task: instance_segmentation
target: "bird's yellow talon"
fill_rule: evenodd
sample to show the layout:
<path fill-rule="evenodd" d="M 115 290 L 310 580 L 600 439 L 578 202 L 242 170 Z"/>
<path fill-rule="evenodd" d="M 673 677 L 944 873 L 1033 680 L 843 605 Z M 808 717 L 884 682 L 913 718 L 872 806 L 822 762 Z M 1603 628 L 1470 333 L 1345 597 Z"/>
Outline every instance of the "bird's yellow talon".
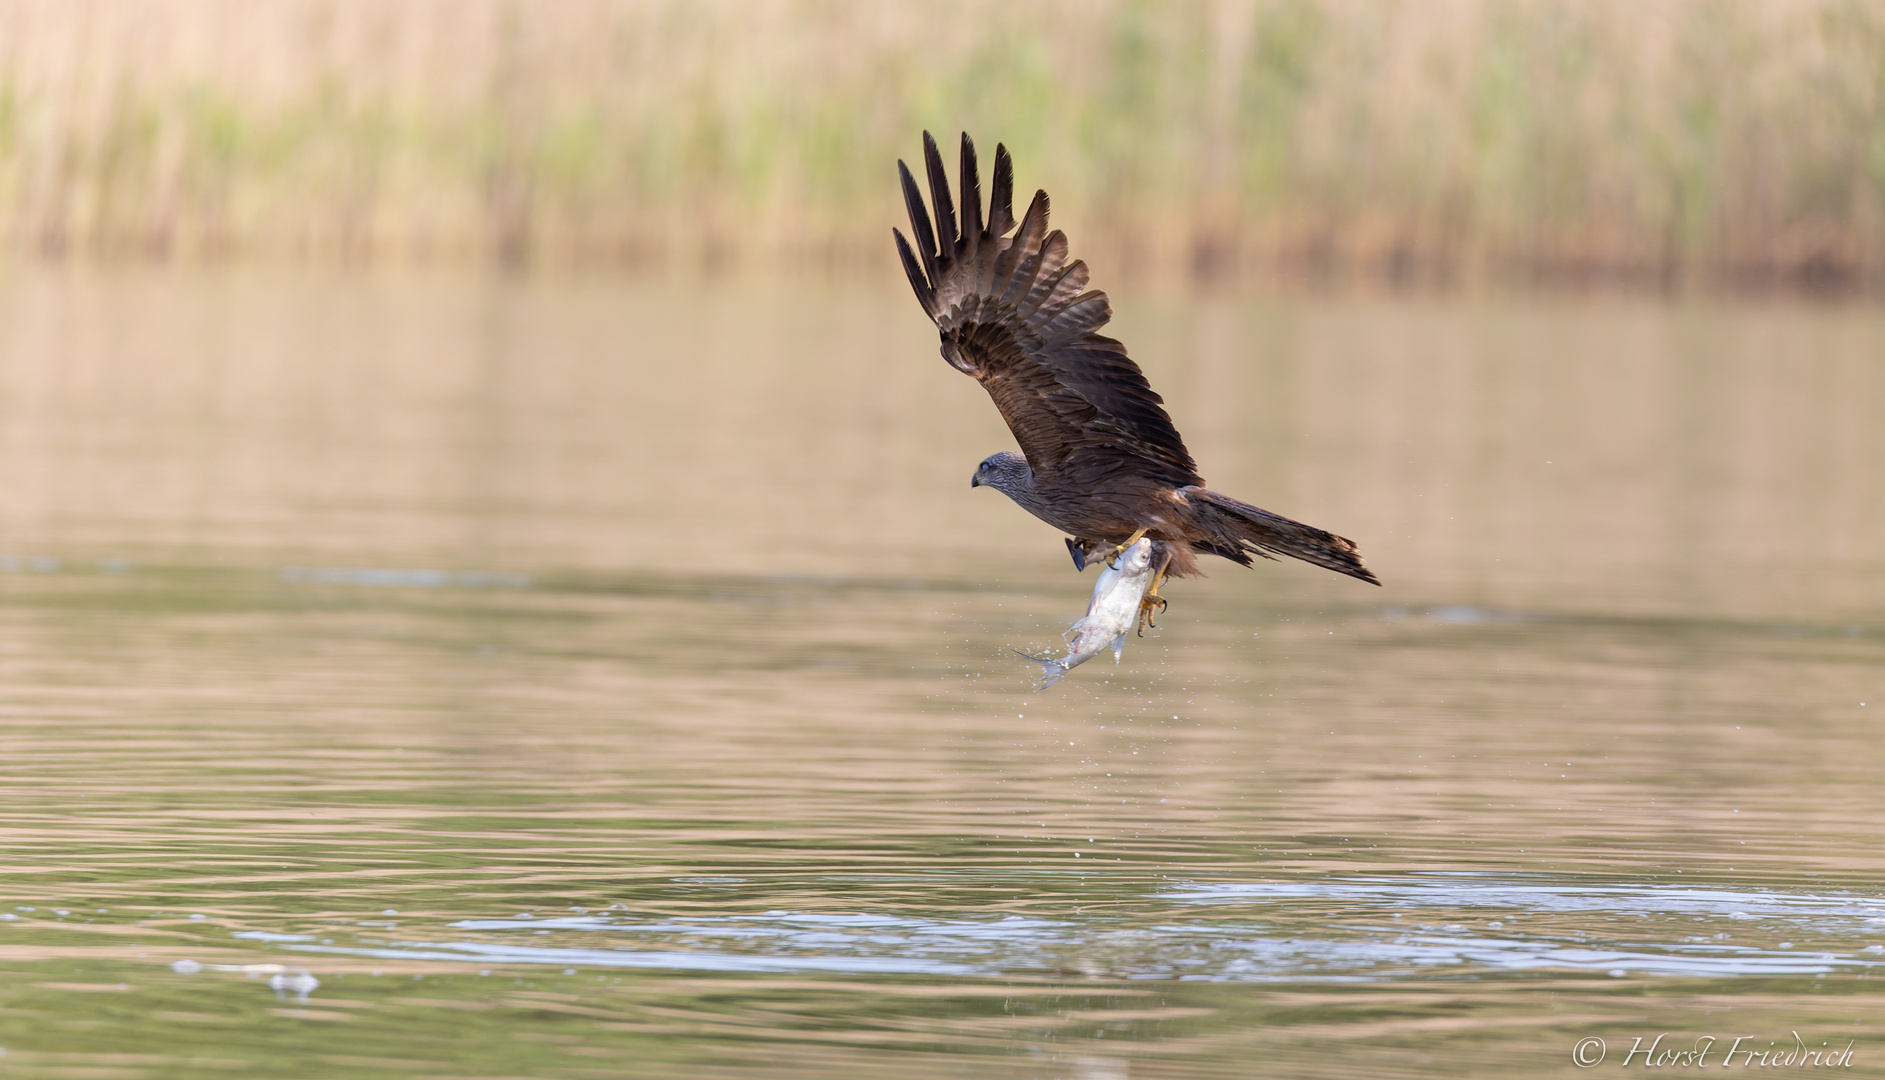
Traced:
<path fill-rule="evenodd" d="M 1139 623 L 1136 636 L 1142 636 L 1145 628 L 1157 629 L 1154 619 L 1155 614 L 1163 614 L 1169 603 L 1157 593 L 1167 575 L 1166 568 L 1162 567 L 1155 576 L 1153 582 L 1140 602 Z"/>
<path fill-rule="evenodd" d="M 1104 561 L 1109 565 L 1113 564 L 1115 560 L 1132 546 L 1145 536 L 1147 529 L 1141 528 L 1135 532 L 1123 543 L 1117 546 L 1113 552 L 1109 554 Z"/>

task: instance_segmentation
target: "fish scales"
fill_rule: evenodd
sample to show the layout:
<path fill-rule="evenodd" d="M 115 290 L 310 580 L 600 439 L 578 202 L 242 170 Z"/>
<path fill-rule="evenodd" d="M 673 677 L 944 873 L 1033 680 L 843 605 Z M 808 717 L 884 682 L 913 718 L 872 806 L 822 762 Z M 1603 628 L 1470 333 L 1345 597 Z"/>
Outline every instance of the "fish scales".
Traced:
<path fill-rule="evenodd" d="M 1086 614 L 1071 625 L 1065 635 L 1068 641 L 1068 654 L 1058 659 L 1020 654 L 1043 666 L 1043 680 L 1036 691 L 1050 686 L 1068 671 L 1110 647 L 1118 663 L 1126 638 L 1138 620 L 1143 598 L 1154 580 L 1160 562 L 1157 542 L 1142 537 L 1103 568 L 1095 587 Z"/>

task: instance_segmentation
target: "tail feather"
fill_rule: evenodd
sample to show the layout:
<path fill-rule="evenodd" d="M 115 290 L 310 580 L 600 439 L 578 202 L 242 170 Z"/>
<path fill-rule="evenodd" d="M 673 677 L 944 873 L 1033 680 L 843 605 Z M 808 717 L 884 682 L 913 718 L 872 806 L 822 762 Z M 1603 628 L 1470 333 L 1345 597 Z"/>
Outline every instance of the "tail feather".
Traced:
<path fill-rule="evenodd" d="M 1356 544 L 1351 540 L 1269 512 L 1204 488 L 1189 488 L 1184 492 L 1199 511 L 1200 524 L 1212 535 L 1211 544 L 1214 548 L 1227 547 L 1269 558 L 1284 554 L 1379 586 L 1379 580 L 1363 563 Z M 1248 557 L 1235 560 L 1249 565 Z"/>

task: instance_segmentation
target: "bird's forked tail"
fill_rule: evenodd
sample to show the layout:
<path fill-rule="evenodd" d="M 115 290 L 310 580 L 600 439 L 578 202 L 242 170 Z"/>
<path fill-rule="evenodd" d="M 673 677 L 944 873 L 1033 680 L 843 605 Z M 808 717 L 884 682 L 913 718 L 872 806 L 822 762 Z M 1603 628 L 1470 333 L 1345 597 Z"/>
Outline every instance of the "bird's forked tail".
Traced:
<path fill-rule="evenodd" d="M 1212 534 L 1218 553 L 1228 555 L 1225 548 L 1240 552 L 1252 552 L 1266 558 L 1285 555 L 1377 585 L 1381 583 L 1363 563 L 1357 545 L 1351 540 L 1270 512 L 1207 489 L 1194 487 L 1183 489 L 1193 508 L 1197 526 Z M 1252 563 L 1247 555 L 1238 561 L 1247 566 Z"/>

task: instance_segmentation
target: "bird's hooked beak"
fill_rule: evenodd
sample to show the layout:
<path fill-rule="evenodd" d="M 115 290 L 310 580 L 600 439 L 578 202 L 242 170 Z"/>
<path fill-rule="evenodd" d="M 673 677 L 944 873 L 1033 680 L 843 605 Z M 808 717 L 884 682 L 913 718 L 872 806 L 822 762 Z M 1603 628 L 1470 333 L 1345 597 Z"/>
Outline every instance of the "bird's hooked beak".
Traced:
<path fill-rule="evenodd" d="M 978 473 L 972 476 L 971 483 L 971 489 L 981 486 L 979 471 Z"/>

